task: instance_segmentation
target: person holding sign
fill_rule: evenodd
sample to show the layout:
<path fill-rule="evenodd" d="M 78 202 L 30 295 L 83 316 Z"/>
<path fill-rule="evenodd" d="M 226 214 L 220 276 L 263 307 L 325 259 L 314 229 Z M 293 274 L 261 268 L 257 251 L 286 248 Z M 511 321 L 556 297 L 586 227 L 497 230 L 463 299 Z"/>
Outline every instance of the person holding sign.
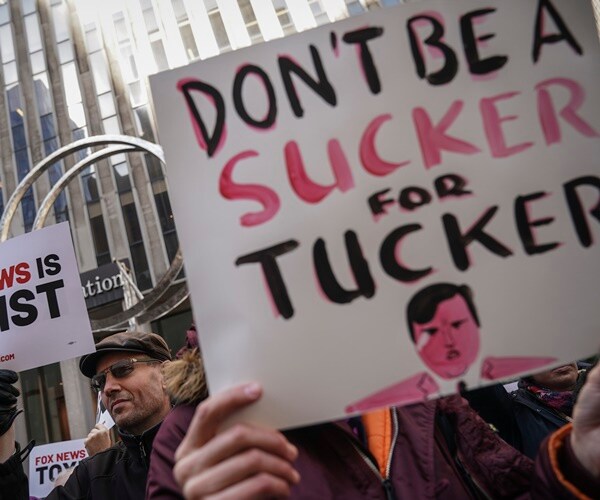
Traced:
<path fill-rule="evenodd" d="M 8 476 L 11 483 L 12 493 L 16 499 L 27 498 L 28 492 L 27 478 L 21 467 L 19 475 L 15 470 L 19 468 L 21 463 L 28 455 L 33 443 L 29 444 L 25 449 L 21 450 L 19 444 L 15 442 L 14 420 L 22 410 L 17 410 L 17 399 L 21 392 L 13 386 L 18 380 L 18 375 L 12 370 L 0 369 L 0 498 L 4 498 L 4 477 Z"/>
<path fill-rule="evenodd" d="M 186 344 L 175 355 L 176 359 L 164 366 L 163 370 L 166 388 L 174 408 L 166 418 L 154 441 L 147 484 L 146 500 L 181 498 L 181 491 L 173 475 L 173 469 L 175 462 L 175 450 L 185 435 L 189 422 L 188 413 L 193 411 L 197 404 L 208 397 L 208 392 L 204 370 L 203 360 L 200 355 L 197 332 L 193 323 L 186 333 Z"/>
<path fill-rule="evenodd" d="M 600 487 L 600 367 L 596 367 L 590 374 L 575 409 L 573 422 L 551 435 L 543 444 L 535 464 L 498 438 L 481 419 L 475 415 L 457 395 L 436 401 L 383 411 L 391 417 L 393 433 L 387 461 L 375 462 L 377 446 L 370 446 L 378 434 L 369 430 L 374 423 L 369 414 L 363 416 L 362 428 L 367 434 L 365 441 L 344 423 L 329 423 L 283 432 L 247 424 L 224 427 L 223 422 L 262 397 L 262 388 L 256 383 L 245 384 L 212 396 L 188 413 L 190 420 L 188 432 L 177 450 L 174 472 L 184 497 L 190 499 L 213 498 L 342 498 L 346 499 L 387 498 L 491 498 L 596 498 Z M 446 439 L 453 432 L 454 442 Z M 446 429 L 449 423 L 454 431 Z"/>
<path fill-rule="evenodd" d="M 163 338 L 153 333 L 137 332 L 121 332 L 108 337 L 96 344 L 96 352 L 83 356 L 80 361 L 80 371 L 91 379 L 91 386 L 101 394 L 102 401 L 117 425 L 121 439 L 117 444 L 80 462 L 64 485 L 54 489 L 46 499 L 66 499 L 81 498 L 105 500 L 111 498 L 143 499 L 153 440 L 163 420 L 172 408 L 163 383 L 162 363 L 171 359 L 171 353 Z M 28 499 L 26 478 L 21 465 L 22 457 L 14 441 L 14 428 L 10 424 L 8 431 L 0 439 L 0 498 L 9 498 L 13 500 Z M 5 383 L 0 384 L 0 395 L 12 388 L 17 375 L 12 372 L 15 376 Z"/>
<path fill-rule="evenodd" d="M 104 450 L 109 448 L 112 444 L 110 433 L 110 430 L 104 425 L 98 422 L 90 431 L 84 442 L 84 444 L 89 456 L 92 456 Z"/>
<path fill-rule="evenodd" d="M 574 404 L 591 367 L 585 363 L 579 368 L 578 363 L 571 363 L 519 379 L 517 389 L 509 394 L 502 384 L 477 389 L 464 394 L 470 404 L 484 420 L 496 428 L 502 438 L 527 456 L 535 459 L 541 443 L 547 435 L 572 421 Z"/>

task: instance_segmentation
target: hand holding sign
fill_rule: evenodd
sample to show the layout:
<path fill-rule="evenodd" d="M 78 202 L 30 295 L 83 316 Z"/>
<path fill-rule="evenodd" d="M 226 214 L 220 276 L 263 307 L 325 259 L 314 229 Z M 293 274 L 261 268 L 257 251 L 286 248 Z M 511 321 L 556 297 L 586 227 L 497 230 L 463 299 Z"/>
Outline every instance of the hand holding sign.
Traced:
<path fill-rule="evenodd" d="M 0 436 L 4 435 L 12 425 L 13 422 L 16 417 L 22 410 L 17 410 L 17 398 L 20 394 L 20 391 L 12 385 L 18 381 L 18 374 L 11 370 L 4 370 L 0 369 Z"/>
<path fill-rule="evenodd" d="M 225 430 L 221 429 L 223 421 L 245 407 L 257 401 L 262 394 L 262 389 L 255 384 L 247 384 L 223 392 L 207 399 L 198 406 L 185 438 L 177 450 L 176 455 L 177 464 L 174 469 L 175 478 L 188 497 L 199 498 L 219 494 L 232 498 L 285 497 L 289 495 L 291 486 L 299 482 L 300 478 L 292 463 L 297 457 L 298 451 L 277 430 L 247 425 L 239 425 Z"/>
<path fill-rule="evenodd" d="M 109 429 L 105 425 L 98 423 L 92 429 L 84 441 L 85 448 L 89 456 L 92 456 L 108 448 L 112 445 Z"/>

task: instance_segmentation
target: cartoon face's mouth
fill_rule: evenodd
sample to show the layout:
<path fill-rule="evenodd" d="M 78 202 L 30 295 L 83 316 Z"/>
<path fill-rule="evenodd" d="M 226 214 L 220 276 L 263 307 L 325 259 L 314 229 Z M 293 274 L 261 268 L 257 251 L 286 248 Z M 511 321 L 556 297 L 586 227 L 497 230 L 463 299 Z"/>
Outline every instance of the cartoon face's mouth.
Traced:
<path fill-rule="evenodd" d="M 459 351 L 455 349 L 451 349 L 447 352 L 446 357 L 447 360 L 452 360 L 457 358 L 461 355 Z"/>

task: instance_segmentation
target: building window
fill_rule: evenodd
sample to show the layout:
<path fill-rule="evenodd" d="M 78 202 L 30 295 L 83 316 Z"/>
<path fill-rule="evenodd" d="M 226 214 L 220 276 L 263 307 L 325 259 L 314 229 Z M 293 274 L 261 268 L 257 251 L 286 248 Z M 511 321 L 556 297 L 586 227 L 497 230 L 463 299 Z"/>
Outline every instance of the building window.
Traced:
<path fill-rule="evenodd" d="M 0 25 L 8 23 L 10 20 L 10 12 L 9 7 L 7 3 L 3 3 L 5 4 L 0 5 Z"/>
<path fill-rule="evenodd" d="M 154 57 L 158 71 L 163 71 L 169 68 L 168 62 L 164 48 L 162 40 L 156 40 L 151 43 L 151 46 Z"/>
<path fill-rule="evenodd" d="M 96 205 L 88 206 L 88 210 L 90 213 L 90 225 L 96 254 L 97 264 L 99 266 L 112 262 L 104 223 L 99 202 Z M 97 215 L 93 216 L 93 212 L 97 212 Z"/>
<path fill-rule="evenodd" d="M 262 34 L 259 27 L 254 11 L 251 4 L 249 0 L 238 0 L 238 5 L 240 9 L 241 14 L 243 18 L 250 37 L 254 43 L 258 42 L 263 40 Z"/>
<path fill-rule="evenodd" d="M 19 86 L 15 86 L 7 91 L 7 99 L 8 103 L 13 145 L 18 180 L 22 181 L 29 172 L 30 168 L 30 164 L 27 146 L 27 142 L 23 120 L 24 112 L 21 106 L 21 100 Z M 21 202 L 25 231 L 28 232 L 32 228 L 36 213 L 35 200 L 32 188 L 29 188 Z"/>
<path fill-rule="evenodd" d="M 126 161 L 113 165 L 114 170 L 114 174 L 118 192 L 121 193 L 131 191 L 131 183 L 130 181 L 128 165 Z"/>
<path fill-rule="evenodd" d="M 85 199 L 86 203 L 91 203 L 99 201 L 99 192 L 96 179 L 96 173 L 94 167 L 86 169 L 85 173 L 81 175 L 81 179 L 83 187 Z"/>
<path fill-rule="evenodd" d="M 122 204 L 123 218 L 125 223 L 126 231 L 129 243 L 131 256 L 136 278 L 137 285 L 140 290 L 144 290 L 152 288 L 152 281 L 142 237 L 141 227 L 140 227 L 136 208 L 132 198 L 130 203 Z"/>
<path fill-rule="evenodd" d="M 216 41 L 218 46 L 220 50 L 228 49 L 230 46 L 229 40 L 226 31 L 220 12 L 217 7 L 208 12 L 209 18 Z"/>
<path fill-rule="evenodd" d="M 189 23 L 180 26 L 180 32 L 183 44 L 189 61 L 195 60 L 199 57 L 199 53 L 197 47 L 190 24 Z"/>
<path fill-rule="evenodd" d="M 131 100 L 131 106 L 137 106 L 145 104 L 147 101 L 147 97 L 144 85 L 142 81 L 139 80 L 129 83 L 129 88 Z"/>
<path fill-rule="evenodd" d="M 109 78 L 107 65 L 102 52 L 96 52 L 89 56 L 93 72 L 94 81 L 97 93 L 102 94 L 111 90 L 111 87 Z"/>
<path fill-rule="evenodd" d="M 3 63 L 15 60 L 15 55 L 13 42 L 12 37 L 12 32 L 11 25 L 5 24 L 0 27 L 0 53 Z"/>
<path fill-rule="evenodd" d="M 153 34 L 159 31 L 158 25 L 152 4 L 152 0 L 141 0 L 141 4 L 143 16 L 146 25 L 147 31 L 149 35 Z"/>
<path fill-rule="evenodd" d="M 105 118 L 116 114 L 115 106 L 113 97 L 111 92 L 107 92 L 98 96 L 98 99 L 101 117 Z"/>
<path fill-rule="evenodd" d="M 154 142 L 154 135 L 147 105 L 138 107 L 134 111 L 135 115 L 135 119 L 137 131 L 140 137 L 150 142 Z"/>
<path fill-rule="evenodd" d="M 68 25 L 69 15 L 65 4 L 61 3 L 52 7 L 52 13 L 53 23 L 56 41 L 59 42 L 70 39 L 70 33 Z"/>
<path fill-rule="evenodd" d="M 85 26 L 86 43 L 87 47 L 88 53 L 93 53 L 101 50 L 102 46 L 99 34 L 95 24 L 92 23 Z"/>
<path fill-rule="evenodd" d="M 33 53 L 30 56 L 32 71 L 33 74 L 37 74 L 41 72 L 45 71 L 46 67 L 45 62 L 44 53 L 43 49 Z"/>
<path fill-rule="evenodd" d="M 42 49 L 42 44 L 38 21 L 36 13 L 31 15 L 26 16 L 24 20 L 25 22 L 25 26 L 29 52 L 34 52 Z"/>
<path fill-rule="evenodd" d="M 43 139 L 46 140 L 50 138 L 56 137 L 53 115 L 49 113 L 40 117 L 40 119 L 42 134 Z M 56 148 L 50 151 L 46 150 L 46 154 L 53 152 Z"/>
<path fill-rule="evenodd" d="M 58 50 L 59 62 L 62 64 L 74 60 L 74 55 L 72 43 L 68 40 L 58 44 Z"/>
<path fill-rule="evenodd" d="M 24 15 L 32 13 L 36 11 L 36 0 L 21 0 L 22 6 L 22 12 Z"/>
<path fill-rule="evenodd" d="M 172 211 L 168 194 L 166 190 L 154 194 L 155 201 L 166 249 L 169 261 L 172 261 L 178 249 L 179 245 L 174 222 Z"/>
<path fill-rule="evenodd" d="M 103 126 L 105 134 L 112 134 L 117 135 L 121 133 L 118 119 L 116 115 L 103 120 Z"/>
<path fill-rule="evenodd" d="M 61 441 L 71 439 L 69 428 L 65 401 L 59 363 L 55 363 L 44 367 L 23 371 L 20 375 L 22 387 L 23 403 L 25 410 L 25 419 L 28 437 L 35 440 L 37 444 Z"/>

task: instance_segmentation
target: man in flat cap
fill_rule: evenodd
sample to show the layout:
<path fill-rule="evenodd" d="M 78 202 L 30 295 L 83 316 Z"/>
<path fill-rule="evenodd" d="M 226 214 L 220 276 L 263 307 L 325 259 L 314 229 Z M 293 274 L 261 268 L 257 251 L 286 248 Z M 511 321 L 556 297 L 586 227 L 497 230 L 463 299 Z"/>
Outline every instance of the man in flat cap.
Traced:
<path fill-rule="evenodd" d="M 121 439 L 117 444 L 80 462 L 64 486 L 56 487 L 46 499 L 122 499 L 135 500 L 144 498 L 149 459 L 155 435 L 171 407 L 165 388 L 161 367 L 162 363 L 172 358 L 169 349 L 163 338 L 153 333 L 129 332 L 116 333 L 96 343 L 96 352 L 82 357 L 80 361 L 80 371 L 90 379 L 92 387 L 101 395 L 102 401 L 116 423 Z M 5 433 L 0 439 L 0 499 L 28 499 L 27 482 L 21 463 L 23 453 L 14 442 L 13 416 L 7 429 L 0 427 Z M 3 389 L 7 390 L 16 381 L 16 377 L 6 377 Z M 16 398 L 11 406 L 16 413 Z"/>

